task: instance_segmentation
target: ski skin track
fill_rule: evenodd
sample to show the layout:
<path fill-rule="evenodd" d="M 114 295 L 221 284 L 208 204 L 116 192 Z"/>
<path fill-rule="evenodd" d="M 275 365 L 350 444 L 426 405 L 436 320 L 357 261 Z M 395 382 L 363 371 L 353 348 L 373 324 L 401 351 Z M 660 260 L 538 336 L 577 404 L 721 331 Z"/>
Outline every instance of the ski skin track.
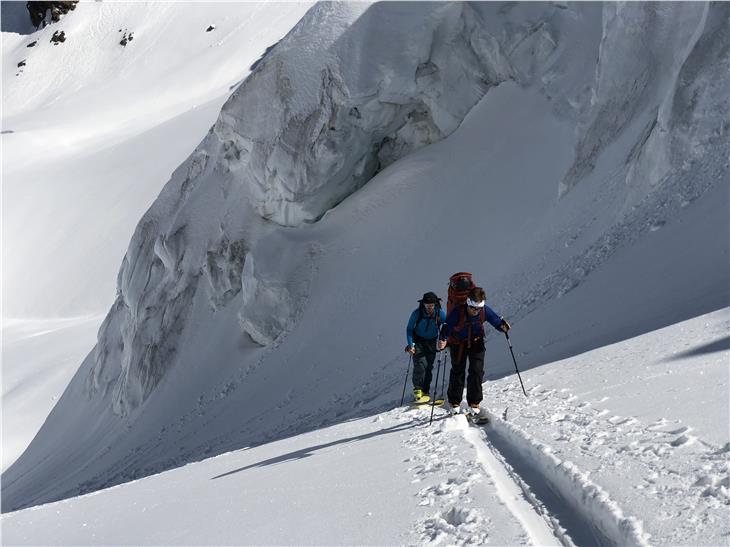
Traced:
<path fill-rule="evenodd" d="M 535 545 L 544 545 L 559 546 L 565 544 L 558 540 L 559 535 L 551 523 L 546 522 L 538 507 L 526 499 L 520 487 L 511 476 L 509 472 L 492 452 L 481 436 L 484 434 L 475 428 L 483 428 L 482 424 L 471 427 L 466 417 L 456 414 L 454 418 L 465 439 L 473 446 L 477 454 L 477 458 L 484 470 L 494 483 L 498 496 L 509 510 L 520 523 L 528 536 L 531 543 Z"/>
<path fill-rule="evenodd" d="M 509 461 L 489 443 L 485 431 L 493 428 L 516 450 L 526 455 L 540 470 L 544 481 L 548 483 L 567 500 L 573 500 L 572 509 L 583 514 L 587 520 L 594 522 L 615 545 L 627 545 L 650 546 L 649 537 L 643 530 L 641 521 L 624 515 L 617 503 L 602 489 L 591 481 L 571 462 L 561 460 L 551 453 L 550 447 L 540 443 L 523 431 L 504 421 L 492 412 L 486 411 L 489 422 L 486 426 L 469 423 L 465 417 L 458 421 L 465 438 L 474 446 L 479 461 L 494 481 L 500 497 L 511 511 L 520 521 L 533 542 L 538 545 L 556 544 L 556 537 L 561 539 L 563 545 L 572 546 L 574 542 L 555 518 L 551 516 L 518 475 L 509 469 Z M 549 542 L 541 536 L 549 525 Z"/>

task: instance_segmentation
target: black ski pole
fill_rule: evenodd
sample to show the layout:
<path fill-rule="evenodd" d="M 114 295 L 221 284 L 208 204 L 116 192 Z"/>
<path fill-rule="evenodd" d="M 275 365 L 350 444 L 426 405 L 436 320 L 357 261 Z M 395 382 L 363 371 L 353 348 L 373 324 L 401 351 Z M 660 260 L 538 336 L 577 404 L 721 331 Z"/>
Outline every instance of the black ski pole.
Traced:
<path fill-rule="evenodd" d="M 513 349 L 509 336 L 507 332 L 504 332 L 505 336 L 507 340 L 514 364 L 516 372 L 518 376 L 524 395 L 527 397 L 527 393 L 526 392 L 519 372 L 514 354 Z"/>
<path fill-rule="evenodd" d="M 400 404 L 400 406 L 402 406 L 404 401 L 405 392 L 409 374 L 410 368 L 411 363 L 413 355 L 409 353 L 409 358 L 406 375 L 404 383 L 403 390 L 402 398 Z"/>
<path fill-rule="evenodd" d="M 442 377 L 442 386 L 440 399 L 445 401 L 445 390 L 446 382 L 445 384 L 446 366 L 446 356 L 444 356 L 444 363 Z M 446 349 L 445 349 L 441 351 L 446 351 Z"/>
<path fill-rule="evenodd" d="M 436 376 L 436 383 L 434 387 L 433 393 L 435 398 L 438 391 L 438 384 L 439 376 L 441 365 L 441 353 L 442 352 L 438 351 L 437 371 Z M 431 413 L 429 422 L 429 426 L 431 425 L 433 418 L 434 411 L 436 399 L 431 402 Z"/>

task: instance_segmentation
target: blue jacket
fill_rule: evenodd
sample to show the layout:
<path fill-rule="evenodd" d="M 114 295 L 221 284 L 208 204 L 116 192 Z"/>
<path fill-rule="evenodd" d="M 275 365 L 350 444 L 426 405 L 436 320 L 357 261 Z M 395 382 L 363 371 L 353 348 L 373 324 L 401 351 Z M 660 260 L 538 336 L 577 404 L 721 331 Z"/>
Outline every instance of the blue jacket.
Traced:
<path fill-rule="evenodd" d="M 438 321 L 435 321 L 436 316 L 429 316 L 424 312 L 420 321 L 418 321 L 420 307 L 412 312 L 407 325 L 406 334 L 408 345 L 412 345 L 414 341 L 414 335 L 420 338 L 430 340 L 434 340 L 438 337 L 440 325 L 443 325 L 446 319 L 446 312 L 442 309 L 438 309 Z M 417 321 L 418 325 L 416 326 Z"/>
<path fill-rule="evenodd" d="M 454 307 L 448 316 L 441 330 L 440 339 L 445 340 L 449 339 L 450 343 L 466 342 L 470 335 L 472 340 L 484 337 L 485 333 L 483 323 L 486 319 L 496 330 L 500 325 L 503 319 L 488 306 L 484 305 L 484 312 L 471 317 L 466 309 L 466 305 Z M 462 326 L 457 330 L 457 326 L 463 313 L 464 321 Z"/>

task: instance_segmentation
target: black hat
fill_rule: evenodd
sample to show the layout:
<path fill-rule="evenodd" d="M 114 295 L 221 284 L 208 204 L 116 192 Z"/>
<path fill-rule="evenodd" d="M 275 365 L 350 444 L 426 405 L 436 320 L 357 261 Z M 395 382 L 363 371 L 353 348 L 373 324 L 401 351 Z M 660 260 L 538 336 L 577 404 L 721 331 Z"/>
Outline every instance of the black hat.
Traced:
<path fill-rule="evenodd" d="M 440 303 L 441 299 L 433 292 L 425 292 L 421 300 L 418 301 L 422 303 L 425 304 L 436 304 Z"/>

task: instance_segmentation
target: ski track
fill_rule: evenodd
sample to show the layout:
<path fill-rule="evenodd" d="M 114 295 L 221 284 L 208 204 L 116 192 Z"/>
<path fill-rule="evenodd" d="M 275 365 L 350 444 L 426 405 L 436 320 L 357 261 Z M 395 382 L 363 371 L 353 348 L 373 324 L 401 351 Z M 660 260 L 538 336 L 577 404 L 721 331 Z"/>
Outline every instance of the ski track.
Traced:
<path fill-rule="evenodd" d="M 414 526 L 422 545 L 460 545 L 494 543 L 491 533 L 496 528 L 490 517 L 493 506 L 474 493 L 474 486 L 486 480 L 495 489 L 499 500 L 523 528 L 523 536 L 513 538 L 516 543 L 543 545 L 650 545 L 651 534 L 645 531 L 643 522 L 630 514 L 605 489 L 595 469 L 583 469 L 562 455 L 561 446 L 566 443 L 587 455 L 600 466 L 608 471 L 608 476 L 622 476 L 620 468 L 635 465 L 646 467 L 643 484 L 628 486 L 659 500 L 684 496 L 688 516 L 704 506 L 720 510 L 728 504 L 728 456 L 730 446 L 715 448 L 697 438 L 689 427 L 662 419 L 644 426 L 637 418 L 615 415 L 606 410 L 598 410 L 565 390 L 544 389 L 539 386 L 530 389 L 530 399 L 522 400 L 513 393 L 505 397 L 511 404 L 500 414 L 489 412 L 490 424 L 485 427 L 469 425 L 464 416 L 448 417 L 442 408 L 436 409 L 433 425 L 428 429 L 429 409 L 396 409 L 396 419 L 422 421 L 404 443 L 415 453 L 407 462 L 415 484 L 436 477 L 442 480 L 419 491 L 418 505 L 434 508 L 434 513 Z M 666 459 L 674 450 L 693 448 L 704 451 L 695 473 L 677 472 L 666 466 Z M 700 515 L 686 524 L 674 523 L 687 539 L 700 520 L 713 522 L 713 515 L 701 510 Z M 539 423 L 546 425 L 539 434 L 552 436 L 549 443 L 543 442 L 529 433 Z M 520 425 L 509 421 L 512 412 L 520 417 Z M 471 449 L 467 451 L 454 435 L 460 435 Z"/>
<path fill-rule="evenodd" d="M 471 427 L 464 416 L 449 417 L 443 408 L 435 408 L 433 424 L 429 427 L 430 407 L 413 409 L 397 409 L 393 411 L 397 421 L 419 421 L 418 425 L 403 442 L 414 454 L 405 461 L 414 484 L 425 483 L 418 493 L 417 505 L 432 509 L 431 514 L 415 523 L 413 528 L 417 538 L 414 544 L 434 546 L 441 545 L 523 544 L 560 545 L 550 522 L 524 496 L 507 471 L 480 436 L 479 428 Z M 495 523 L 494 519 L 502 519 L 505 511 L 514 517 L 514 524 L 505 531 L 504 522 Z M 508 533 L 511 528 L 514 535 L 506 537 L 498 535 Z"/>
<path fill-rule="evenodd" d="M 730 442 L 722 447 L 713 446 L 692 433 L 693 429 L 677 420 L 662 418 L 647 424 L 634 417 L 617 415 L 606 409 L 595 409 L 591 402 L 581 400 L 566 389 L 548 389 L 538 385 L 529 389 L 529 399 L 507 386 L 495 398 L 504 409 L 498 413 L 490 413 L 491 424 L 487 436 L 509 453 L 516 467 L 526 468 L 557 493 L 574 512 L 574 525 L 582 521 L 594 524 L 600 541 L 620 545 L 648 545 L 652 535 L 637 518 L 629 516 L 601 486 L 621 496 L 633 510 L 652 517 L 650 525 L 665 537 L 668 531 L 674 544 L 692 544 L 699 526 L 718 525 L 727 517 L 727 508 L 730 504 Z M 628 484 L 620 479 L 626 476 L 644 477 L 639 484 Z M 678 499 L 681 503 L 679 512 L 670 513 L 665 509 L 677 504 Z M 587 469 L 580 469 L 571 458 Z"/>
<path fill-rule="evenodd" d="M 532 544 L 539 545 L 561 545 L 556 540 L 556 536 L 563 540 L 567 538 L 562 530 L 557 528 L 555 521 L 550 520 L 543 507 L 534 497 L 529 496 L 524 485 L 511 473 L 504 460 L 497 456 L 489 442 L 485 442 L 484 432 L 475 427 L 468 424 L 465 417 L 458 417 L 459 423 L 465 437 L 472 445 L 482 466 L 493 478 L 499 495 L 509 509 L 518 519 L 527 533 Z"/>
<path fill-rule="evenodd" d="M 501 453 L 507 462 L 512 464 L 523 476 L 535 478 L 525 481 L 537 492 L 547 490 L 554 493 L 548 507 L 552 517 L 566 531 L 562 534 L 582 545 L 586 542 L 604 545 L 649 545 L 648 537 L 643 530 L 642 523 L 633 517 L 627 517 L 617 503 L 604 490 L 589 479 L 588 474 L 578 468 L 574 463 L 560 459 L 553 454 L 551 447 L 538 441 L 526 433 L 490 413 L 492 424 L 490 433 L 503 448 Z M 547 495 L 543 493 L 541 497 L 545 499 Z"/>

